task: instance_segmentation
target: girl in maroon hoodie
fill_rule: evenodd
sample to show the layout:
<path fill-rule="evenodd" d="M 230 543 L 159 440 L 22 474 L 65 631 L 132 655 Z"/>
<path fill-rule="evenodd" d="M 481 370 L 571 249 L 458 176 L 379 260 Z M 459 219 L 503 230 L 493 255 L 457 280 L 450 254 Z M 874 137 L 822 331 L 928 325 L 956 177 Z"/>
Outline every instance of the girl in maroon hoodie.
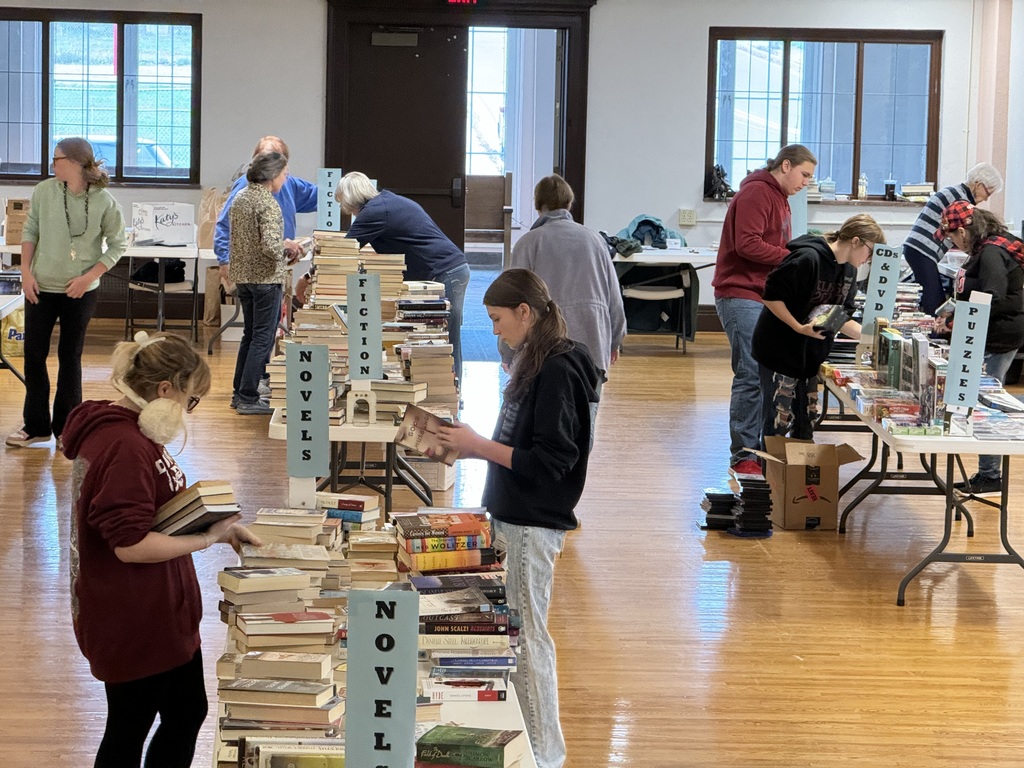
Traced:
<path fill-rule="evenodd" d="M 753 455 L 745 450 L 759 445 L 761 424 L 760 411 L 756 405 L 760 400 L 760 368 L 751 355 L 753 332 L 762 308 L 761 299 L 767 276 L 789 253 L 785 246 L 792 237 L 791 213 L 788 198 L 805 187 L 813 176 L 817 161 L 812 152 L 802 145 L 788 145 L 763 169 L 749 174 L 742 182 L 726 213 L 713 281 L 716 309 L 730 343 L 733 378 L 730 406 L 730 471 L 736 474 L 761 474 L 760 466 Z"/>
<path fill-rule="evenodd" d="M 76 638 L 94 676 L 105 683 L 109 716 L 94 766 L 140 766 L 144 742 L 158 713 L 161 719 L 147 752 L 146 766 L 190 766 L 207 708 L 199 630 L 202 610 L 200 592 L 191 554 L 222 541 L 237 547 L 241 541 L 259 543 L 244 527 L 237 525 L 238 515 L 219 522 L 201 534 L 171 536 L 151 531 L 157 509 L 187 485 L 184 473 L 164 446 L 185 431 L 185 417 L 210 388 L 210 369 L 187 341 L 175 335 L 138 333 L 133 341 L 118 344 L 113 357 L 112 383 L 125 396 L 117 401 L 87 401 L 72 410 L 63 434 L 65 455 L 74 460 L 72 497 L 75 501 L 70 543 L 72 613 Z"/>

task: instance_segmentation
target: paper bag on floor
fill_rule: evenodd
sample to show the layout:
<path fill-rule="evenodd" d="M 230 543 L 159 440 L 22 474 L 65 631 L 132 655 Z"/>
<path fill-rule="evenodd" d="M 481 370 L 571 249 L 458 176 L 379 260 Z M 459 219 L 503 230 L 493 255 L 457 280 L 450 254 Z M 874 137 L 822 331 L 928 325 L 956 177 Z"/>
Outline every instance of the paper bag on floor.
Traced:
<path fill-rule="evenodd" d="M 0 328 L 2 335 L 1 349 L 5 357 L 20 357 L 24 355 L 24 309 L 20 307 L 3 319 Z"/>

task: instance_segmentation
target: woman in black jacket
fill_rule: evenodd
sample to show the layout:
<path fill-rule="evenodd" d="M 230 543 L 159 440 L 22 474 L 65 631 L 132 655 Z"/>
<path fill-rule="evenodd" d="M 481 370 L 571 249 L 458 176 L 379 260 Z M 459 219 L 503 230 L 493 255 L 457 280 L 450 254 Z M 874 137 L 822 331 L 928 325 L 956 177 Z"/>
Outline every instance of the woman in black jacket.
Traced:
<path fill-rule="evenodd" d="M 995 214 L 958 200 L 945 209 L 936 238 L 950 238 L 955 246 L 969 255 L 956 277 L 955 288 L 957 300 L 968 300 L 974 290 L 992 295 L 984 361 L 987 374 L 1003 382 L 1017 352 L 1024 343 L 1024 243 L 1011 235 Z M 979 461 L 978 472 L 968 480 L 954 485 L 955 489 L 965 494 L 988 495 L 999 493 L 1001 489 L 1000 456 L 981 455 Z M 937 331 L 948 333 L 953 321 L 951 316 L 937 319 Z"/>

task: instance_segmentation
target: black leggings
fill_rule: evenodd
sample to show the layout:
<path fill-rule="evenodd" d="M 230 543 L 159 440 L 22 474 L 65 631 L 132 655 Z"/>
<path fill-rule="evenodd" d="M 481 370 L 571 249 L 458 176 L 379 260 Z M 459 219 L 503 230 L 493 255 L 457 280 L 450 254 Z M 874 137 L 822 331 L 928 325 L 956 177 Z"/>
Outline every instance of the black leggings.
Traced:
<path fill-rule="evenodd" d="M 82 357 L 86 331 L 96 307 L 99 289 L 85 293 L 80 299 L 73 299 L 61 293 L 39 293 L 38 303 L 25 303 L 24 369 L 26 392 L 23 414 L 25 432 L 31 437 L 60 436 L 68 415 L 73 408 L 82 402 Z M 53 331 L 58 319 L 61 325 L 58 346 L 58 372 L 52 419 L 50 412 L 50 380 L 47 365 Z"/>
<path fill-rule="evenodd" d="M 143 746 L 157 714 L 161 716 L 160 723 L 151 740 L 146 753 L 145 768 L 188 768 L 192 763 L 197 738 L 208 711 L 201 651 L 197 650 L 192 660 L 172 670 L 125 683 L 105 683 L 108 712 L 105 732 L 93 768 L 138 768 L 141 762 Z"/>

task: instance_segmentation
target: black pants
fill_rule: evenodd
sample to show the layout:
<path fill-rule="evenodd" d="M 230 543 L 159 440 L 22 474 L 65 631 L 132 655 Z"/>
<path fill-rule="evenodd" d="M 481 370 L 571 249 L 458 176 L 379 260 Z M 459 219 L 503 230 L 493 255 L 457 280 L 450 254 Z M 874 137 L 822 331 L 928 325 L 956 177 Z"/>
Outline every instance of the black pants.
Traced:
<path fill-rule="evenodd" d="M 82 370 L 81 361 L 87 327 L 96 308 L 98 290 L 92 290 L 79 299 L 73 299 L 62 293 L 38 293 L 39 303 L 25 302 L 24 370 L 26 393 L 23 410 L 24 430 L 31 437 L 60 436 L 69 412 L 82 401 Z M 58 319 L 60 323 L 60 335 L 58 345 L 58 373 L 52 420 L 50 412 L 50 381 L 47 364 L 53 330 Z"/>
<path fill-rule="evenodd" d="M 172 670 L 126 683 L 105 684 L 108 712 L 105 732 L 93 768 L 138 768 L 141 763 L 143 745 L 157 714 L 161 715 L 160 723 L 150 742 L 145 759 L 145 768 L 188 768 L 192 764 L 197 738 L 208 711 L 201 651 L 197 650 L 192 660 Z"/>

